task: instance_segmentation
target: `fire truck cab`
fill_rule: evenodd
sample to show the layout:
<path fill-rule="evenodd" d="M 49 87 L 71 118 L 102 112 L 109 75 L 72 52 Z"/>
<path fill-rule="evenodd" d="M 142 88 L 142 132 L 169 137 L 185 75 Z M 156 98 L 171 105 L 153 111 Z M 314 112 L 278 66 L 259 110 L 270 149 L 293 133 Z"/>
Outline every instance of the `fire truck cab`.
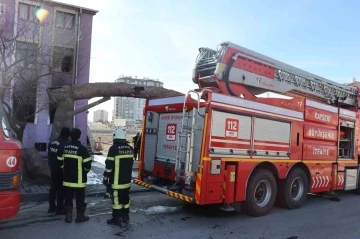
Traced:
<path fill-rule="evenodd" d="M 200 48 L 192 80 L 200 87 L 184 96 L 148 100 L 144 112 L 143 138 L 140 151 L 139 174 L 138 178 L 134 183 L 184 201 L 201 205 L 210 204 L 220 204 L 224 210 L 232 210 L 241 203 L 243 209 L 251 216 L 263 216 L 270 212 L 276 200 L 280 206 L 291 209 L 299 208 L 304 204 L 308 193 L 325 193 L 329 195 L 336 195 L 336 191 L 352 191 L 360 194 L 358 157 L 359 153 L 359 88 L 339 84 L 301 70 L 229 42 L 221 43 L 219 50 L 215 51 L 207 48 Z M 255 96 L 270 91 L 285 94 L 288 98 L 262 98 Z"/>
<path fill-rule="evenodd" d="M 2 104 L 0 107 L 0 118 L 1 122 L 0 127 L 0 191 L 0 220 L 9 218 L 13 217 L 18 213 L 20 206 L 21 195 L 20 191 L 21 179 L 21 152 L 22 146 L 20 142 L 12 138 L 8 122 Z"/>

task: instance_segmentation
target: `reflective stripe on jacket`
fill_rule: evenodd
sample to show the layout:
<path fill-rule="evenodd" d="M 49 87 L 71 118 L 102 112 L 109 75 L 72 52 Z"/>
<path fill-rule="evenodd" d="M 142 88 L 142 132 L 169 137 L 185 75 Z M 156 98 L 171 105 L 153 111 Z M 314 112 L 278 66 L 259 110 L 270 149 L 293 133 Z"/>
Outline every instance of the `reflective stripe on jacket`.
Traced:
<path fill-rule="evenodd" d="M 133 158 L 134 149 L 124 140 L 115 140 L 113 145 L 110 148 L 105 162 L 106 166 L 104 176 L 108 176 L 110 178 L 110 182 L 112 189 L 122 189 L 129 188 L 131 185 L 132 174 Z"/>
<path fill-rule="evenodd" d="M 80 141 L 76 140 L 76 141 L 72 140 L 67 145 L 66 144 L 62 153 L 58 158 L 59 161 L 62 162 L 63 174 L 63 185 L 69 187 L 78 188 L 82 188 L 86 186 L 87 178 L 87 174 L 91 168 L 91 164 L 92 160 L 87 149 L 82 145 Z"/>

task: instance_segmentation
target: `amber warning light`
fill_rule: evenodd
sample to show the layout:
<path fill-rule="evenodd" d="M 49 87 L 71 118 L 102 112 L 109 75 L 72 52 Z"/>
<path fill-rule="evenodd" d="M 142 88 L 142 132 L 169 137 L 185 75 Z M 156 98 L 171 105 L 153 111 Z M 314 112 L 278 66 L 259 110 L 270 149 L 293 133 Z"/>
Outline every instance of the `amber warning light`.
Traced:
<path fill-rule="evenodd" d="M 20 181 L 21 181 L 20 175 L 16 175 L 12 177 L 12 187 L 18 187 L 20 185 Z"/>

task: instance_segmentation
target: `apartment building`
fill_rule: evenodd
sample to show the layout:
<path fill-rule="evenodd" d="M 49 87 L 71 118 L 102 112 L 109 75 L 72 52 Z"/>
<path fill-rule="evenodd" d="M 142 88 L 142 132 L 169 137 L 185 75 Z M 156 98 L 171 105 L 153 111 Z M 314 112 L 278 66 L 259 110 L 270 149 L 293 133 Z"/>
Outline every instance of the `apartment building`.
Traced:
<path fill-rule="evenodd" d="M 93 118 L 93 122 L 104 122 L 108 121 L 108 112 L 105 110 L 96 110 L 95 112 L 94 110 Z"/>
<path fill-rule="evenodd" d="M 16 89 L 23 87 L 30 101 L 34 101 L 32 105 L 28 102 L 29 107 L 25 110 L 20 111 L 18 117 L 26 117 L 27 123 L 22 142 L 25 147 L 36 147 L 39 151 L 46 152 L 46 146 L 49 141 L 55 112 L 54 106 L 43 102 L 48 102 L 46 88 L 60 86 L 67 84 L 89 83 L 91 39 L 93 18 L 98 11 L 82 7 L 46 0 L 0 0 L 0 34 L 8 34 L 15 36 L 14 49 L 6 48 L 9 52 L 7 61 L 14 63 L 26 70 L 26 77 L 37 79 L 36 84 L 18 84 Z M 82 144 L 87 144 L 87 111 L 74 116 L 74 126 L 82 130 L 81 140 Z M 8 100 L 13 109 L 21 109 L 24 104 L 19 103 L 22 92 L 18 90 L 10 90 Z M 88 104 L 87 99 L 75 102 L 75 109 L 80 108 Z"/>
<path fill-rule="evenodd" d="M 114 97 L 114 101 L 113 120 L 118 119 L 124 119 L 143 120 L 143 109 L 145 106 L 145 99 L 141 99 L 128 97 Z M 139 79 L 135 76 L 136 77 L 128 76 L 122 76 L 114 81 L 116 82 L 124 82 L 130 84 L 142 86 L 150 86 L 163 87 L 163 83 L 156 79 L 145 78 Z"/>

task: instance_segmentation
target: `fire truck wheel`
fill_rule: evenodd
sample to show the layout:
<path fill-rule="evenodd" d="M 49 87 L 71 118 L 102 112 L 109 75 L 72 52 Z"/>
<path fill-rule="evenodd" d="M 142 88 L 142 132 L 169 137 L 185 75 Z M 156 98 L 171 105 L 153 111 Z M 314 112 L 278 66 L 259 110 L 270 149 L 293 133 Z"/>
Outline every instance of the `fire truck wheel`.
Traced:
<path fill-rule="evenodd" d="M 251 216 L 258 217 L 263 216 L 269 213 L 273 206 L 276 198 L 277 188 L 276 181 L 274 175 L 270 171 L 263 169 L 256 169 L 253 173 L 250 178 L 247 186 L 245 206 L 246 213 Z"/>
<path fill-rule="evenodd" d="M 277 203 L 282 207 L 290 209 L 296 209 L 301 207 L 305 203 L 308 191 L 308 181 L 307 176 L 303 170 L 299 168 L 292 170 L 286 179 L 279 182 L 277 199 Z"/>

